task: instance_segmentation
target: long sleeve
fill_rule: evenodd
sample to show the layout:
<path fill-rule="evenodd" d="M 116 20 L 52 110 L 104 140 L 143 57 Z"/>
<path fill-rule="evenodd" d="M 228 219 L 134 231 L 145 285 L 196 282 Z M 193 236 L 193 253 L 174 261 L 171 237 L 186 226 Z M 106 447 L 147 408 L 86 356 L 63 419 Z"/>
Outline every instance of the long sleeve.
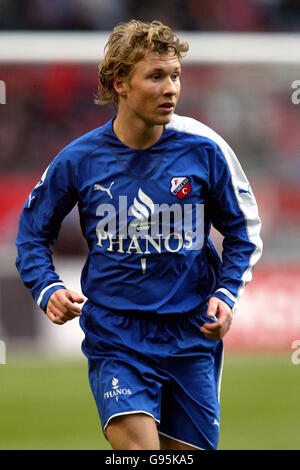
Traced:
<path fill-rule="evenodd" d="M 18 233 L 16 243 L 18 254 L 16 261 L 16 266 L 25 285 L 29 288 L 36 303 L 45 311 L 50 295 L 57 289 L 64 288 L 64 284 L 56 272 L 52 260 L 52 252 L 50 245 L 55 243 L 63 219 L 71 210 L 77 202 L 76 190 L 74 182 L 74 174 L 71 163 L 62 152 L 54 159 L 46 170 L 38 184 L 34 187 L 25 204 L 20 217 Z"/>
<path fill-rule="evenodd" d="M 247 283 L 251 281 L 253 268 L 261 256 L 263 244 L 260 235 L 261 223 L 255 198 L 249 183 L 233 151 L 223 140 L 220 147 L 216 147 L 215 151 L 210 151 L 210 187 L 208 209 L 210 219 L 217 230 L 224 236 L 221 271 L 217 288 L 213 295 L 227 302 L 233 309 L 242 294 Z"/>

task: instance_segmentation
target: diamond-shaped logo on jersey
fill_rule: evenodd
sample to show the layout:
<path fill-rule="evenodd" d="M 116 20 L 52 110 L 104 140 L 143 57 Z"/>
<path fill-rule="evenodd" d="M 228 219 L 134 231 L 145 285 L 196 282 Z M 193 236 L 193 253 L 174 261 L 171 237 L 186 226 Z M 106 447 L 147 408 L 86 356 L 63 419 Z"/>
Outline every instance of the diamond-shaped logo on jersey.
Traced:
<path fill-rule="evenodd" d="M 171 181 L 171 191 L 174 195 L 180 199 L 182 199 L 188 195 L 191 191 L 191 187 L 189 179 L 186 177 L 173 177 Z"/>

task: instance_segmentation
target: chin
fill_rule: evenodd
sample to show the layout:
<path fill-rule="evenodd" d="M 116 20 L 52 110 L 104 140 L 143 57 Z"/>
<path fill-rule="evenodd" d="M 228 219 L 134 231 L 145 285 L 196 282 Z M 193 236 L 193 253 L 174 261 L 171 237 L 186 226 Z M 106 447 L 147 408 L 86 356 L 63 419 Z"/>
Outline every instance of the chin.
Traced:
<path fill-rule="evenodd" d="M 174 113 L 172 112 L 163 116 L 158 117 L 156 120 L 156 124 L 159 125 L 164 125 L 168 124 L 171 120 L 173 116 Z"/>

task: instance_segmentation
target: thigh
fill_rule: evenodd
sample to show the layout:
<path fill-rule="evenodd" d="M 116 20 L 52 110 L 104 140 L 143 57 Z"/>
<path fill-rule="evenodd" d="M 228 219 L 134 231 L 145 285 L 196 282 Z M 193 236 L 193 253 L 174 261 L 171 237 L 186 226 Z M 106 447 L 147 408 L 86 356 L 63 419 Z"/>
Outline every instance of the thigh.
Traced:
<path fill-rule="evenodd" d="M 159 450 L 160 446 L 156 423 L 152 417 L 142 413 L 137 413 L 135 414 L 130 414 L 113 418 L 109 423 L 106 430 L 106 435 L 111 445 L 114 450 Z"/>
<path fill-rule="evenodd" d="M 174 439 L 172 439 L 161 434 L 159 436 L 160 446 L 160 450 L 197 450 L 197 447 L 191 446 L 189 445 Z"/>

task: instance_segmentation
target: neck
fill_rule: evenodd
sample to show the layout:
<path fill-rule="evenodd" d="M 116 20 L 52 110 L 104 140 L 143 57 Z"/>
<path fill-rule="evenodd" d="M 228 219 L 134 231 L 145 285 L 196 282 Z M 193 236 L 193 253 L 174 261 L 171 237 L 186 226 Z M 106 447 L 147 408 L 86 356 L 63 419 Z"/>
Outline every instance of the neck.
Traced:
<path fill-rule="evenodd" d="M 156 125 L 148 126 L 143 122 L 136 120 L 133 118 L 124 117 L 119 113 L 114 121 L 113 128 L 115 133 L 119 140 L 129 147 L 136 149 L 143 149 L 147 148 L 151 146 L 158 141 L 162 134 L 164 129 L 164 125 Z"/>

